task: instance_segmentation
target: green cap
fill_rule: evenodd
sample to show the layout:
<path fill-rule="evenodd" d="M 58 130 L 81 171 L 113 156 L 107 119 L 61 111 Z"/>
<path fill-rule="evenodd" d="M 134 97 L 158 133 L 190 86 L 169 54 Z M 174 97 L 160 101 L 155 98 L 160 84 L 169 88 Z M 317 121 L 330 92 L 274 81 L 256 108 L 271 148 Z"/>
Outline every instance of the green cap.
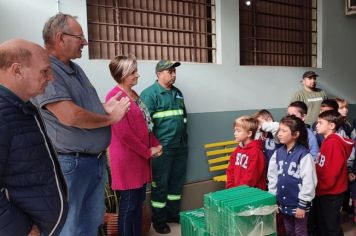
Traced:
<path fill-rule="evenodd" d="M 180 66 L 182 64 L 179 62 L 174 62 L 167 60 L 161 60 L 157 63 L 156 68 L 156 72 L 160 72 L 164 70 L 170 69 L 171 68 Z"/>

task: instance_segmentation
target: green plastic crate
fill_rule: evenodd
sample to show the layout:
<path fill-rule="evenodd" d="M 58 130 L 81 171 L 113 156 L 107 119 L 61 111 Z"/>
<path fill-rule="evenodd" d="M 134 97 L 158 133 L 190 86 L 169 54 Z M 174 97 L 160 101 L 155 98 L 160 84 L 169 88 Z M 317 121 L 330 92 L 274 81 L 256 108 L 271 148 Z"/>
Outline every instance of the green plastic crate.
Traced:
<path fill-rule="evenodd" d="M 203 208 L 199 208 L 194 210 L 182 212 L 180 214 L 181 234 L 183 236 L 209 236 L 209 235 L 206 229 L 205 216 L 204 210 Z"/>
<path fill-rule="evenodd" d="M 245 186 L 238 187 L 207 194 L 204 197 L 204 203 L 206 227 L 208 233 L 213 236 L 243 236 L 255 232 L 254 230 L 258 230 L 258 235 L 275 235 L 276 231 L 275 215 L 276 201 L 275 197 L 267 192 L 262 190 Z M 240 215 L 249 211 L 252 214 L 247 216 Z M 261 209 L 268 209 L 267 213 L 262 214 Z M 259 228 L 254 225 L 260 226 Z"/>

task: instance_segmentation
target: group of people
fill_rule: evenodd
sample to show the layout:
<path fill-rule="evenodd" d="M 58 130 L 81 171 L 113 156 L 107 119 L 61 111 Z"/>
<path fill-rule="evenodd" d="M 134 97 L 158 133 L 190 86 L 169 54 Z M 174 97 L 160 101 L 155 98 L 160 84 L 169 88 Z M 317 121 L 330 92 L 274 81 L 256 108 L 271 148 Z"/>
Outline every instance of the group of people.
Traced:
<path fill-rule="evenodd" d="M 157 77 L 156 82 L 142 92 L 140 96 L 131 88 L 137 84 L 139 76 L 136 59 L 132 56 L 116 56 L 109 64 L 110 72 L 117 84 L 106 96 L 106 102 L 119 94 L 130 99 L 130 109 L 120 122 L 111 125 L 112 136 L 109 148 L 110 163 L 112 178 L 112 189 L 117 190 L 120 197 L 119 208 L 119 229 L 120 235 L 141 235 L 142 206 L 146 196 L 146 184 L 151 183 L 151 199 L 153 228 L 159 233 L 164 234 L 171 233 L 167 222 L 179 223 L 179 211 L 182 189 L 185 179 L 188 152 L 187 141 L 186 123 L 187 119 L 183 96 L 180 90 L 174 86 L 176 75 L 176 67 L 180 66 L 179 62 L 173 62 L 166 60 L 159 61 L 155 69 Z"/>
<path fill-rule="evenodd" d="M 104 186 L 106 182 L 106 151 L 108 147 L 113 190 L 117 190 L 120 197 L 119 208 L 119 233 L 126 236 L 141 234 L 142 206 L 146 196 L 146 184 L 151 183 L 151 199 L 153 228 L 160 234 L 171 233 L 167 222 L 179 222 L 179 208 L 186 170 L 188 152 L 187 115 L 182 92 L 174 86 L 176 78 L 176 69 L 181 63 L 162 60 L 158 62 L 155 69 L 157 80 L 139 95 L 133 88 L 138 82 L 139 75 L 135 56 L 117 56 L 110 61 L 109 70 L 116 84 L 108 93 L 103 105 L 83 69 L 72 60 L 81 57 L 83 47 L 88 44 L 80 25 L 72 15 L 59 13 L 49 19 L 43 27 L 44 48 L 27 40 L 15 39 L 0 44 L 0 235 L 61 235 L 65 236 L 76 235 L 95 236 L 102 222 L 104 211 Z M 316 73 L 308 70 L 303 76 L 303 89 L 295 94 L 287 110 L 287 116 L 277 123 L 266 109 L 251 116 L 242 116 L 234 121 L 235 138 L 240 143 L 231 156 L 227 172 L 227 188 L 243 185 L 247 185 L 269 191 L 277 197 L 281 224 L 287 235 L 308 235 L 308 219 L 316 223 L 317 235 L 342 235 L 340 213 L 349 181 L 355 184 L 356 174 L 353 149 L 354 128 L 347 120 L 347 102 L 342 99 L 327 99 L 326 93 L 316 87 Z M 356 187 L 351 185 L 351 196 L 356 197 Z"/>
<path fill-rule="evenodd" d="M 157 232 L 166 234 L 171 231 L 166 222 L 179 222 L 179 209 L 187 162 L 187 119 L 183 96 L 180 90 L 173 85 L 176 78 L 176 69 L 181 63 L 167 60 L 160 60 L 156 67 L 157 81 L 151 86 L 144 90 L 140 96 L 131 88 L 137 84 L 139 76 L 136 59 L 132 56 L 118 56 L 111 60 L 109 68 L 116 85 L 107 95 L 105 103 L 102 103 L 84 71 L 73 60 L 81 57 L 83 47 L 88 44 L 80 25 L 72 15 L 58 13 L 46 22 L 42 31 L 45 48 L 26 40 L 14 39 L 0 44 L 0 221 L 0 235 L 24 236 L 31 235 L 96 236 L 104 217 L 104 187 L 107 180 L 107 164 L 106 151 L 108 147 L 113 190 L 119 191 L 119 235 L 141 235 L 142 207 L 146 194 L 146 184 L 151 183 L 151 198 L 153 226 Z"/>
<path fill-rule="evenodd" d="M 341 208 L 349 206 L 350 193 L 354 203 L 356 198 L 356 165 L 354 149 L 355 129 L 347 117 L 348 109 L 347 101 L 340 98 L 328 99 L 324 91 L 316 87 L 316 72 L 308 71 L 303 74 L 303 88 L 294 95 L 287 109 L 287 115 L 279 122 L 275 122 L 270 112 L 264 109 L 252 115 L 237 118 L 234 123 L 234 137 L 239 144 L 231 156 L 227 170 L 227 188 L 243 185 L 259 188 L 267 191 L 276 196 L 278 206 L 277 225 L 278 235 L 326 235 L 343 235 L 341 224 Z"/>

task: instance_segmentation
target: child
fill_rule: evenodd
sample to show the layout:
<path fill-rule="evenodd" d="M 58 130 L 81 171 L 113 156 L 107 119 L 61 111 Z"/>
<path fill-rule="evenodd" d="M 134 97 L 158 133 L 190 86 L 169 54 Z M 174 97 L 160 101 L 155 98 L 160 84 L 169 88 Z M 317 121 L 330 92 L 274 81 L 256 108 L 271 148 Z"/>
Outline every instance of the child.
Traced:
<path fill-rule="evenodd" d="M 334 99 L 326 99 L 322 101 L 320 109 L 320 113 L 321 113 L 328 110 L 334 110 L 338 111 L 339 107 L 339 106 L 336 100 Z"/>
<path fill-rule="evenodd" d="M 333 110 L 338 111 L 339 106 L 335 99 L 326 99 L 322 101 L 320 109 L 320 113 L 325 112 L 323 111 Z M 324 140 L 324 136 L 320 134 L 318 134 L 316 130 L 317 120 L 312 126 L 313 133 L 315 134 L 319 146 L 319 148 Z"/>
<path fill-rule="evenodd" d="M 343 235 L 341 227 L 341 220 L 340 213 L 343 202 L 344 193 L 347 189 L 348 182 L 347 173 L 347 160 L 352 151 L 354 143 L 351 139 L 345 138 L 335 132 L 339 129 L 343 122 L 342 117 L 338 111 L 330 110 L 319 114 L 318 122 L 316 128 L 318 133 L 324 136 L 325 139 L 322 144 L 320 150 L 320 154 L 317 159 L 316 164 L 316 168 L 318 180 L 318 184 L 316 190 L 315 207 L 317 215 L 317 233 L 321 235 Z"/>
<path fill-rule="evenodd" d="M 305 103 L 301 101 L 297 101 L 290 103 L 287 109 L 287 114 L 290 115 L 294 115 L 299 118 L 304 122 L 307 114 L 307 107 Z M 308 127 L 309 125 L 306 126 L 308 135 L 308 141 L 309 151 L 311 155 L 312 155 L 314 159 L 316 158 L 318 153 L 319 153 L 319 146 L 316 138 L 311 129 Z"/>
<path fill-rule="evenodd" d="M 307 107 L 305 103 L 301 101 L 296 101 L 291 103 L 290 103 L 287 109 L 287 115 L 294 115 L 299 118 L 304 122 L 307 114 Z M 309 127 L 310 126 L 306 124 L 308 135 L 308 142 L 309 150 L 312 155 L 315 159 L 319 151 L 319 147 L 318 142 L 313 132 Z M 258 119 L 261 123 L 262 121 L 261 130 L 270 132 L 275 136 L 279 126 L 279 122 L 270 122 L 267 120 Z M 278 137 L 275 137 L 276 141 L 278 142 Z"/>
<path fill-rule="evenodd" d="M 287 109 L 287 114 L 290 115 L 294 115 L 304 121 L 307 113 L 307 107 L 305 103 L 301 101 L 296 101 L 291 103 L 290 103 Z M 317 139 L 310 127 L 309 125 L 306 125 L 307 130 L 308 134 L 308 141 L 309 151 L 312 156 L 313 156 L 314 160 L 316 159 L 319 152 L 319 147 Z M 315 230 L 316 230 L 315 226 L 316 218 L 314 207 L 314 203 L 312 202 L 310 206 L 310 210 L 308 216 L 308 231 L 309 235 L 314 235 Z"/>
<path fill-rule="evenodd" d="M 345 99 L 339 98 L 335 98 L 336 101 L 338 105 L 338 111 L 341 115 L 343 119 L 344 123 L 343 122 L 342 128 L 345 132 L 346 136 L 350 138 L 355 138 L 351 136 L 352 129 L 352 125 L 351 124 L 348 120 L 348 103 Z"/>
<path fill-rule="evenodd" d="M 279 122 L 275 122 L 271 113 L 267 109 L 262 109 L 253 116 L 259 121 L 260 135 L 256 135 L 255 139 L 261 139 L 264 143 L 264 154 L 266 162 L 266 169 L 267 169 L 271 158 L 274 153 L 281 145 L 278 140 L 276 136 L 279 126 Z M 282 236 L 286 236 L 285 227 L 283 221 L 283 217 L 280 212 L 276 216 L 277 231 L 277 235 Z"/>
<path fill-rule="evenodd" d="M 279 123 L 274 121 L 272 114 L 267 110 L 263 109 L 255 114 L 254 113 L 254 118 L 256 118 L 259 122 L 259 124 L 260 132 L 258 136 L 257 133 L 255 139 L 259 139 L 263 141 L 264 145 L 264 153 L 266 161 L 266 167 L 268 167 L 269 161 L 271 157 L 275 151 L 279 146 L 278 142 L 275 138 L 276 133 L 278 129 Z"/>
<path fill-rule="evenodd" d="M 348 115 L 348 102 L 344 99 L 336 97 L 335 100 L 337 102 L 338 106 L 338 111 L 342 117 L 343 119 L 343 123 L 340 129 L 339 128 L 339 132 L 343 132 L 344 133 L 340 133 L 343 137 L 352 138 L 352 126 L 347 117 Z M 348 169 L 350 173 L 349 176 L 349 180 L 350 182 L 348 190 L 345 192 L 342 211 L 343 216 L 348 216 L 348 214 L 353 212 L 354 211 L 354 207 L 350 206 L 350 190 L 352 189 L 353 194 L 352 195 L 352 199 L 356 199 L 355 192 L 355 188 L 356 186 L 353 177 L 354 176 L 352 167 L 354 156 L 353 156 L 348 160 L 352 159 L 350 167 Z"/>
<path fill-rule="evenodd" d="M 283 215 L 286 232 L 287 235 L 308 235 L 307 226 L 307 221 L 310 204 L 315 195 L 315 189 L 317 181 L 315 167 L 313 158 L 309 152 L 308 148 L 306 127 L 303 121 L 295 115 L 284 117 L 280 123 L 278 134 L 278 140 L 284 145 L 277 149 L 270 162 L 268 170 L 268 184 L 269 192 L 276 195 L 279 206 L 279 210 Z"/>
<path fill-rule="evenodd" d="M 254 140 L 256 133 L 258 129 L 258 121 L 250 116 L 242 116 L 235 120 L 234 127 L 235 132 L 234 133 L 235 138 L 239 145 L 234 151 L 231 155 L 228 168 L 227 169 L 227 181 L 226 188 L 230 188 L 242 185 L 247 185 L 251 187 L 255 187 L 264 190 L 266 189 L 265 158 L 264 160 L 263 148 L 261 140 Z"/>

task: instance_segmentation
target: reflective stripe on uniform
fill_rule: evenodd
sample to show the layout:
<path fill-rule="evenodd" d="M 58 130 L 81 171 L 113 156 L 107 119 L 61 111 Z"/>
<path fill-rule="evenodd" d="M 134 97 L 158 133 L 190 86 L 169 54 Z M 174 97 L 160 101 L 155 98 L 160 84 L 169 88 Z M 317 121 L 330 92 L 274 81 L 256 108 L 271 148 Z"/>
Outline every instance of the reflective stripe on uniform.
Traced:
<path fill-rule="evenodd" d="M 156 202 L 151 200 L 151 203 L 152 207 L 157 208 L 164 208 L 166 206 L 166 202 Z"/>
<path fill-rule="evenodd" d="M 177 109 L 175 110 L 170 110 L 158 112 L 154 113 L 152 117 L 153 119 L 160 118 L 176 116 L 183 115 L 184 113 L 183 109 Z"/>
<path fill-rule="evenodd" d="M 176 200 L 180 200 L 181 199 L 181 195 L 167 195 L 167 199 L 172 201 Z"/>

